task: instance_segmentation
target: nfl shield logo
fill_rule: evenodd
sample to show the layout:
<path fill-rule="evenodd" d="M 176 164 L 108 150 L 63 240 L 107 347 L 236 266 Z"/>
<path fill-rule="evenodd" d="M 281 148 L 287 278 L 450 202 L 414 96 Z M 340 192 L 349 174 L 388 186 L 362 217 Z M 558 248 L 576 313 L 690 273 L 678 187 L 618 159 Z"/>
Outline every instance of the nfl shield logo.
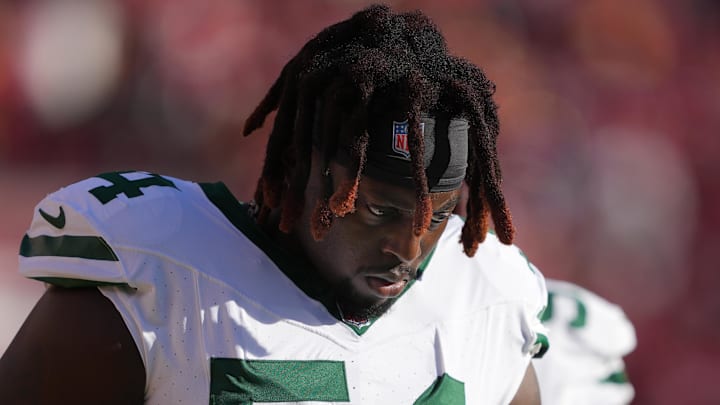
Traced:
<path fill-rule="evenodd" d="M 408 122 L 406 119 L 405 121 L 399 122 L 393 121 L 393 129 L 392 146 L 392 150 L 406 160 L 410 160 L 410 155 L 408 139 Z M 421 135 L 424 131 L 424 123 L 420 123 Z"/>
<path fill-rule="evenodd" d="M 410 154 L 409 149 L 407 131 L 408 133 L 408 121 L 406 120 L 402 122 L 393 121 L 393 131 L 392 146 L 392 150 L 406 159 L 410 159 Z"/>

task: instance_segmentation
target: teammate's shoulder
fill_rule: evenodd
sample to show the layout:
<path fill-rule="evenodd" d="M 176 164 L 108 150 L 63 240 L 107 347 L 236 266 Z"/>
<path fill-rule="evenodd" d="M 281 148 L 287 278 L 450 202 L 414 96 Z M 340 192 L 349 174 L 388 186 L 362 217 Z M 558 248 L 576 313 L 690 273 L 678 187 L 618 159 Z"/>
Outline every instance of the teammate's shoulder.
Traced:
<path fill-rule="evenodd" d="M 543 321 L 555 334 L 572 332 L 574 338 L 577 343 L 593 350 L 597 354 L 607 356 L 623 356 L 631 352 L 636 346 L 636 336 L 634 326 L 621 306 L 575 283 L 554 279 L 547 279 L 548 299 L 548 306 L 543 316 Z"/>
<path fill-rule="evenodd" d="M 624 310 L 618 305 L 592 291 L 572 282 L 554 279 L 547 279 L 546 283 L 550 299 L 554 301 L 563 300 L 572 305 L 567 305 L 569 312 L 577 315 L 578 312 L 585 317 L 592 313 L 593 320 L 607 321 L 613 324 L 628 324 Z M 557 307 L 554 311 L 562 311 L 565 307 Z M 550 318 L 553 314 L 549 313 L 546 317 Z M 549 322 L 554 319 L 548 319 Z"/>

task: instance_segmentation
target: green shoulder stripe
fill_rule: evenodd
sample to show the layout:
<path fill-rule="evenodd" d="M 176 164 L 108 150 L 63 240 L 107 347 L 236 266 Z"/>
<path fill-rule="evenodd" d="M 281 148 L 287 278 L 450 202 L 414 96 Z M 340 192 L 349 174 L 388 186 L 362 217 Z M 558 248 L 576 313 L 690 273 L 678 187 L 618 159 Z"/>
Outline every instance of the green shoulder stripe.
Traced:
<path fill-rule="evenodd" d="M 110 261 L 118 261 L 118 257 L 103 238 L 91 236 L 72 236 L 68 235 L 56 237 L 41 235 L 43 236 L 31 237 L 25 235 L 21 243 L 19 255 L 26 257 L 47 256 L 71 257 L 87 259 Z"/>
<path fill-rule="evenodd" d="M 103 281 L 86 280 L 69 278 L 55 277 L 32 277 L 32 279 L 50 284 L 56 286 L 66 288 L 74 288 L 97 287 L 110 286 L 129 287 L 128 283 L 101 282 Z"/>

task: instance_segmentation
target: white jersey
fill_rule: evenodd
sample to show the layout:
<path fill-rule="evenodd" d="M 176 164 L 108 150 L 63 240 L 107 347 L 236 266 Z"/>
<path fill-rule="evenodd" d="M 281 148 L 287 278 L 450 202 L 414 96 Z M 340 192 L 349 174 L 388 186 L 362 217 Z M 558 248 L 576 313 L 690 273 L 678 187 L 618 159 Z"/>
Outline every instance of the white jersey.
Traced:
<path fill-rule="evenodd" d="M 472 259 L 465 256 L 458 241 L 462 220 L 453 216 L 419 279 L 415 281 L 383 316 L 363 327 L 339 321 L 332 308 L 307 295 L 292 276 L 309 272 L 300 262 L 284 253 L 256 227 L 246 210 L 221 183 L 199 184 L 143 172 L 107 173 L 61 189 L 40 201 L 20 251 L 20 270 L 25 276 L 60 285 L 97 285 L 119 311 L 135 341 L 146 370 L 146 402 L 152 404 L 242 404 L 251 402 L 389 404 L 506 404 L 513 398 L 532 356 L 545 349 L 547 342 L 538 316 L 547 303 L 544 278 L 514 246 L 505 246 L 490 234 Z"/>
<path fill-rule="evenodd" d="M 543 403 L 562 405 L 618 405 L 629 404 L 634 396 L 634 390 L 625 373 L 623 357 L 629 354 L 636 346 L 636 338 L 634 328 L 620 307 L 579 286 L 566 282 L 548 279 L 547 286 L 549 295 L 548 306 L 542 318 L 552 337 L 552 349 L 541 359 L 533 360 L 541 390 Z"/>

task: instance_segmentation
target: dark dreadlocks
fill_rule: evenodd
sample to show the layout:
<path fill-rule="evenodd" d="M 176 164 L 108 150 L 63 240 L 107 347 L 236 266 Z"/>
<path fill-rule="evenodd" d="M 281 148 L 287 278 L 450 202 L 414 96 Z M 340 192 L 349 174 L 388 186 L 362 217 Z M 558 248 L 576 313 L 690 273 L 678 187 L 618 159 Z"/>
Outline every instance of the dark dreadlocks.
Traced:
<path fill-rule="evenodd" d="M 492 214 L 496 234 L 503 243 L 511 244 L 514 234 L 511 217 L 500 188 L 501 174 L 496 148 L 499 125 L 493 95 L 495 87 L 478 67 L 463 59 L 449 54 L 445 41 L 435 25 L 421 12 L 395 14 L 386 6 L 374 5 L 341 22 L 326 28 L 306 44 L 294 58 L 289 61 L 265 97 L 246 121 L 243 135 L 248 135 L 261 126 L 271 111 L 278 110 L 268 143 L 263 170 L 254 197 L 259 209 L 258 221 L 263 222 L 272 208 L 281 208 L 279 229 L 288 233 L 304 208 L 304 192 L 309 178 L 313 145 L 320 151 L 323 161 L 322 174 L 327 177 L 329 163 L 342 145 L 350 150 L 352 179 L 342 183 L 334 191 L 331 181 L 324 181 L 325 195 L 314 207 L 311 231 L 316 240 L 322 239 L 336 216 L 343 216 L 353 211 L 359 183 L 365 165 L 369 136 L 366 128 L 374 113 L 390 106 L 403 109 L 408 118 L 408 137 L 416 195 L 416 204 L 413 229 L 418 236 L 429 226 L 432 214 L 427 178 L 423 164 L 424 144 L 419 125 L 421 114 L 429 113 L 435 116 L 461 117 L 470 122 L 468 164 L 465 179 L 470 192 L 466 208 L 467 215 L 461 238 L 465 253 L 472 257 L 488 231 L 488 219 Z"/>

